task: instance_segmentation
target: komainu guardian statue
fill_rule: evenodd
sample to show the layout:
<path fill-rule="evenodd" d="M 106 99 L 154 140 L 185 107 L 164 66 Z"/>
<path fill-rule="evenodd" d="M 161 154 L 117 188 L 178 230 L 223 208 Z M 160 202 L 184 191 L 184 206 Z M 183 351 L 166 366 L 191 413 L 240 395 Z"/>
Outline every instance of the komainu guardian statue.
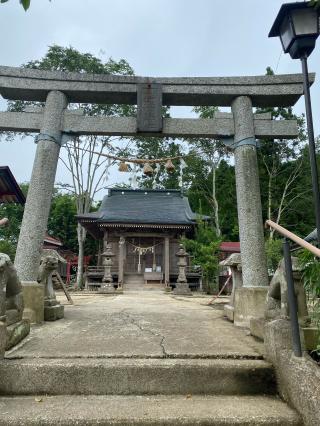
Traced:
<path fill-rule="evenodd" d="M 38 282 L 44 285 L 44 317 L 45 321 L 54 321 L 60 319 L 64 317 L 64 307 L 57 301 L 53 286 L 53 281 L 52 274 L 57 270 L 58 266 L 58 258 L 54 256 L 45 254 L 41 259 L 40 268 L 39 266 Z"/>
<path fill-rule="evenodd" d="M 266 320 L 281 319 L 288 319 L 289 317 L 288 295 L 284 259 L 282 259 L 279 263 L 278 267 L 271 281 L 267 297 L 267 303 L 265 315 Z M 297 300 L 299 324 L 304 327 L 310 324 L 310 317 L 308 316 L 308 312 L 305 292 L 301 278 L 301 268 L 296 257 L 292 257 L 292 263 L 294 283 L 294 288 Z"/>
<path fill-rule="evenodd" d="M 7 337 L 6 342 L 6 349 L 9 349 L 23 339 L 30 332 L 30 325 L 28 321 L 23 319 L 24 304 L 23 299 L 22 287 L 16 270 L 8 255 L 0 252 L 0 321 L 4 323 L 6 327 L 6 333 Z"/>

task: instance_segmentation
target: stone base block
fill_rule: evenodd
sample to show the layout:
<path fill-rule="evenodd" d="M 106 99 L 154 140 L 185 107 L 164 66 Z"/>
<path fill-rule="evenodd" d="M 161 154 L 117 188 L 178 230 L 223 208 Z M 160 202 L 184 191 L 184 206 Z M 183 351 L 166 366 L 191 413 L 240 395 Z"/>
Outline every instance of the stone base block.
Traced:
<path fill-rule="evenodd" d="M 234 320 L 234 307 L 230 305 L 225 305 L 224 308 L 224 315 L 229 321 L 233 322 Z"/>
<path fill-rule="evenodd" d="M 4 322 L 0 321 L 0 359 L 4 357 L 5 350 L 7 339 L 6 329 L 6 325 Z"/>
<path fill-rule="evenodd" d="M 254 318 L 250 320 L 250 331 L 251 335 L 262 340 L 264 340 L 265 327 L 266 321 L 262 318 Z"/>
<path fill-rule="evenodd" d="M 22 281 L 23 293 L 24 303 L 24 307 L 23 318 L 29 320 L 31 324 L 35 323 L 38 324 L 44 321 L 44 286 L 36 282 Z"/>
<path fill-rule="evenodd" d="M 319 344 L 319 332 L 318 328 L 314 327 L 305 327 L 307 328 L 302 328 L 302 331 L 304 336 L 304 340 L 305 348 L 307 351 L 311 351 L 316 349 Z"/>
<path fill-rule="evenodd" d="M 113 286 L 107 287 L 107 286 L 105 287 L 101 287 L 98 291 L 99 294 L 113 294 L 117 293 L 117 291 Z"/>
<path fill-rule="evenodd" d="M 55 321 L 64 318 L 64 306 L 59 304 L 54 305 L 56 306 L 45 306 L 44 309 L 44 320 L 47 321 Z"/>
<path fill-rule="evenodd" d="M 278 388 L 280 396 L 299 412 L 302 418 L 301 424 L 308 426 L 312 426 L 319 425 L 320 413 L 320 370 L 318 365 L 306 353 L 301 358 L 295 357 L 292 351 L 290 321 L 279 319 L 268 322 L 265 327 L 265 356 L 267 360 L 273 364 L 276 373 Z"/>
<path fill-rule="evenodd" d="M 235 289 L 234 314 L 234 324 L 237 326 L 250 328 L 250 320 L 254 318 L 264 318 L 265 307 L 267 294 L 269 287 L 266 286 L 262 287 L 244 287 Z"/>
<path fill-rule="evenodd" d="M 272 363 L 276 364 L 277 360 L 277 356 L 281 351 L 286 350 L 292 352 L 292 342 L 291 325 L 289 320 L 282 319 L 278 319 L 266 323 L 265 328 L 265 337 L 264 341 L 265 349 L 265 353 L 266 359 Z M 304 336 L 302 332 L 300 334 L 302 349 L 305 347 L 304 342 Z"/>
<path fill-rule="evenodd" d="M 19 322 L 11 325 L 7 327 L 6 333 L 7 335 L 6 350 L 10 349 L 16 345 L 26 337 L 30 332 L 30 324 L 29 320 L 24 319 Z"/>
<path fill-rule="evenodd" d="M 279 349 L 291 349 L 291 326 L 289 320 L 278 319 L 269 322 L 265 322 L 264 333 L 262 334 L 268 333 L 268 342 L 267 343 L 269 347 L 276 339 Z M 319 343 L 319 330 L 315 327 L 305 327 L 300 329 L 300 335 L 302 348 L 307 351 L 312 351 L 316 349 Z M 251 321 L 250 322 L 250 332 L 251 330 Z M 251 332 L 252 336 L 256 335 Z"/>
<path fill-rule="evenodd" d="M 192 296 L 192 293 L 187 283 L 177 283 L 175 288 L 173 290 L 173 294 L 177 295 Z"/>

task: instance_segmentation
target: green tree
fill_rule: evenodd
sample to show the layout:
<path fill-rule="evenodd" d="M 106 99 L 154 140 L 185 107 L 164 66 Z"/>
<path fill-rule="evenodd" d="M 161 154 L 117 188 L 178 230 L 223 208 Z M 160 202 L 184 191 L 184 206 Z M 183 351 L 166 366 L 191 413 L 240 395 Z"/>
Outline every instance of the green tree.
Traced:
<path fill-rule="evenodd" d="M 183 146 L 168 138 L 158 138 L 142 138 L 138 140 L 135 140 L 135 155 L 137 158 L 150 159 L 164 158 L 181 156 L 184 155 L 184 151 Z M 179 167 L 179 161 L 177 160 L 172 162 L 176 167 L 174 171 L 169 173 L 165 168 L 165 164 L 158 164 L 159 169 L 157 170 L 154 166 L 154 174 L 151 176 L 142 175 L 139 179 L 139 187 L 145 188 L 179 189 L 179 181 L 178 179 L 180 170 Z M 140 170 L 144 167 L 141 164 Z"/>
<path fill-rule="evenodd" d="M 286 227 L 292 228 L 296 226 L 299 213 L 298 206 L 302 203 L 308 206 L 311 199 L 311 186 L 305 185 L 305 177 L 308 173 L 309 166 L 304 153 L 306 141 L 304 117 L 294 115 L 291 108 L 273 108 L 257 109 L 258 113 L 269 112 L 273 120 L 285 120 L 296 119 L 299 127 L 299 133 L 297 138 L 292 140 L 271 140 L 269 139 L 261 140 L 261 145 L 258 151 L 258 157 L 263 213 L 264 219 L 269 219 Z M 273 239 L 275 231 L 271 229 L 268 235 L 269 239 Z M 266 75 L 274 75 L 272 69 L 268 66 Z"/>
<path fill-rule="evenodd" d="M 10 220 L 8 226 L 0 228 L 0 251 L 9 255 L 12 260 L 14 259 L 17 244 L 19 236 L 21 223 L 23 215 L 24 206 L 20 204 L 10 203 L 0 204 L 0 217 L 2 218 L 6 217 Z M 21 184 L 20 187 L 26 197 L 28 189 L 28 184 Z"/>
<path fill-rule="evenodd" d="M 77 234 L 77 223 L 76 216 L 77 212 L 76 205 L 76 200 L 74 196 L 70 194 L 62 193 L 55 189 L 55 193 L 53 197 L 48 222 L 48 231 L 49 235 L 59 238 L 63 243 L 66 248 L 76 253 L 78 249 Z"/>
<path fill-rule="evenodd" d="M 55 188 L 52 199 L 48 222 L 48 227 L 47 231 L 49 235 L 61 239 L 65 248 L 77 253 L 77 223 L 76 216 L 77 212 L 75 196 L 67 193 L 63 193 Z M 0 228 L 0 251 L 8 254 L 13 260 L 14 258 L 17 244 L 24 210 L 24 205 L 9 203 L 0 205 L 0 217 L 7 217 L 9 220 L 9 225 L 5 227 Z M 89 255 L 95 255 L 96 242 L 90 237 L 86 243 L 86 253 Z M 21 188 L 25 195 L 27 194 L 28 184 L 21 184 Z"/>
<path fill-rule="evenodd" d="M 205 287 L 208 289 L 216 285 L 218 270 L 218 252 L 221 240 L 222 239 L 217 238 L 214 228 L 208 223 L 199 218 L 195 232 L 195 236 L 192 240 L 186 238 L 182 240 L 187 251 L 192 257 L 192 261 L 193 265 L 201 265 Z"/>
<path fill-rule="evenodd" d="M 306 291 L 308 298 L 308 306 L 311 316 L 312 321 L 318 330 L 318 342 L 316 351 L 319 357 L 320 353 L 320 264 L 319 259 L 315 259 L 314 255 L 310 251 L 306 250 L 299 250 L 298 255 L 300 264 L 303 270 L 303 280 Z"/>
<path fill-rule="evenodd" d="M 198 139 L 193 139 L 189 140 L 192 155 L 202 161 L 202 172 L 205 171 L 207 175 L 207 179 L 195 179 L 193 183 L 204 195 L 210 207 L 216 234 L 217 236 L 221 236 L 220 216 L 219 211 L 219 205 L 217 197 L 217 184 L 216 180 L 217 170 L 222 159 L 226 154 L 226 149 L 220 141 L 206 138 L 202 138 Z M 217 111 L 217 107 L 197 107 L 193 110 L 198 113 L 200 118 L 214 118 Z"/>

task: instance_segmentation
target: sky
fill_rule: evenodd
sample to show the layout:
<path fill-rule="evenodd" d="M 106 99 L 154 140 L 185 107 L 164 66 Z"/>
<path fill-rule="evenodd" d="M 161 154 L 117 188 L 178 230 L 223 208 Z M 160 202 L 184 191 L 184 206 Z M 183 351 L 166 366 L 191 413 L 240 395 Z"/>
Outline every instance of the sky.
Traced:
<path fill-rule="evenodd" d="M 161 77 L 198 76 L 230 76 L 263 75 L 269 65 L 277 74 L 296 73 L 301 72 L 300 60 L 292 60 L 289 55 L 283 54 L 279 38 L 268 38 L 269 31 L 283 1 L 273 0 L 88 0 L 31 0 L 31 7 L 26 13 L 19 4 L 19 0 L 10 0 L 0 6 L 0 36 L 1 42 L 0 65 L 15 66 L 43 57 L 49 45 L 71 46 L 82 52 L 89 52 L 106 61 L 110 57 L 116 60 L 126 59 L 133 68 L 136 75 Z M 36 147 L 32 138 L 28 137 L 10 142 L 1 141 L 0 165 L 9 165 L 18 182 L 29 181 Z M 316 136 L 320 133 L 320 82 L 316 80 L 311 91 Z M 309 71 L 318 72 L 320 61 L 320 44 L 309 58 Z M 58 167 L 56 181 L 69 183 L 71 178 L 60 160 Z M 174 108 L 171 116 L 186 117 L 193 115 L 188 108 Z M 113 170 L 110 176 L 109 186 L 127 178 Z M 302 98 L 293 109 L 298 114 L 304 113 L 304 103 Z M 0 97 L 0 110 L 6 110 L 6 102 Z"/>

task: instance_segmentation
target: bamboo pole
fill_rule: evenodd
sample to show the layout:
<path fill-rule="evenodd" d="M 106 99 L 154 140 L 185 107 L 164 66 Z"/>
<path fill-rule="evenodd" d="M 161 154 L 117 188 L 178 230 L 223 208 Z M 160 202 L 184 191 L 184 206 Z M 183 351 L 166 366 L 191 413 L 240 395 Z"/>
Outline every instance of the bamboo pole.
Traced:
<path fill-rule="evenodd" d="M 293 233 L 289 231 L 283 227 L 268 219 L 265 223 L 267 227 L 268 226 L 272 228 L 280 234 L 296 243 L 303 248 L 307 249 L 308 250 L 316 256 L 320 258 L 320 249 L 307 242 Z"/>

